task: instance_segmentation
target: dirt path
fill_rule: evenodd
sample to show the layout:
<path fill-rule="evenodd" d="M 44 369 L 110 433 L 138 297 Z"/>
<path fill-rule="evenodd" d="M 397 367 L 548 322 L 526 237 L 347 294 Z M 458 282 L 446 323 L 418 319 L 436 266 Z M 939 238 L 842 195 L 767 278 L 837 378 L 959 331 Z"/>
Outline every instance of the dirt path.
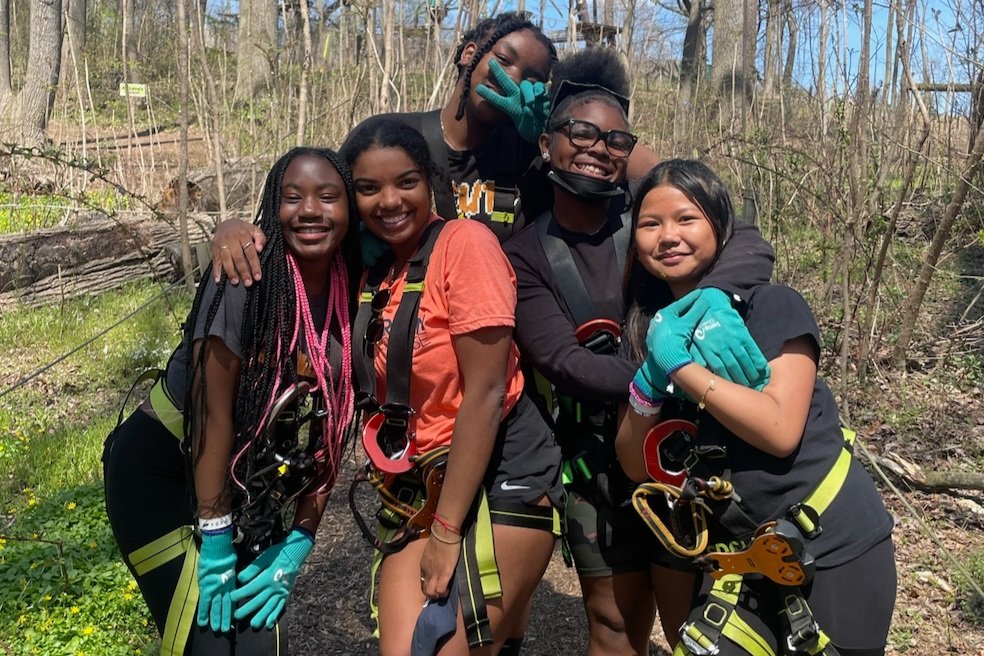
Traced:
<path fill-rule="evenodd" d="M 331 500 L 313 552 L 298 582 L 288 613 L 292 656 L 367 656 L 378 653 L 369 616 L 368 590 L 371 549 L 359 535 L 346 502 L 347 482 L 342 482 Z M 899 578 L 898 599 L 888 653 L 916 656 L 936 656 L 940 654 L 984 655 L 984 629 L 971 625 L 959 608 L 952 566 L 945 560 L 931 538 L 926 537 L 908 509 L 883 488 L 887 504 L 899 521 L 895 535 Z M 574 656 L 585 653 L 586 629 L 577 580 L 574 571 L 566 568 L 557 550 L 537 594 L 523 653 L 530 656 Z M 910 493 L 905 496 L 934 528 L 940 543 L 957 556 L 976 546 L 984 529 L 984 519 L 973 510 L 973 506 L 947 496 Z M 663 640 L 655 629 L 650 654 L 664 656 Z"/>

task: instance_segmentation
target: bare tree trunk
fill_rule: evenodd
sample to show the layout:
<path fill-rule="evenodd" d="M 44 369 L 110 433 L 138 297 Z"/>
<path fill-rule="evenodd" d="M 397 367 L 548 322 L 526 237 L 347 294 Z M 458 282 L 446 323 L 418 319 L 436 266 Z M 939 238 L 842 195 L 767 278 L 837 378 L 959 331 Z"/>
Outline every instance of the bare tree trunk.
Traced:
<path fill-rule="evenodd" d="M 782 86 L 789 89 L 792 85 L 793 75 L 797 51 L 798 37 L 798 24 L 795 16 L 794 9 L 791 2 L 787 1 L 784 12 L 787 32 L 786 37 L 787 41 L 786 56 L 782 77 Z"/>
<path fill-rule="evenodd" d="M 392 105 L 392 95 L 391 91 L 394 61 L 394 2 L 384 0 L 383 5 L 382 29 L 383 35 L 383 57 L 380 82 L 378 112 L 389 112 Z"/>
<path fill-rule="evenodd" d="M 680 69 L 680 87 L 677 100 L 677 108 L 674 120 L 674 140 L 679 151 L 689 145 L 684 143 L 689 136 L 693 109 L 693 100 L 697 90 L 701 72 L 704 66 L 702 44 L 705 38 L 704 14 L 701 0 L 684 0 L 683 7 L 687 8 L 688 20 L 683 46 Z"/>
<path fill-rule="evenodd" d="M 272 83 L 273 63 L 277 41 L 277 3 L 270 0 L 240 0 L 240 17 L 238 30 L 236 83 L 237 99 L 248 98 L 259 91 L 269 88 Z"/>
<path fill-rule="evenodd" d="M 915 148 L 905 149 L 905 165 L 902 184 L 889 216 L 889 220 L 878 251 L 867 296 L 867 317 L 861 335 L 861 340 L 859 378 L 863 383 L 866 379 L 868 359 L 872 344 L 878 294 L 890 246 L 894 239 L 900 214 L 905 201 L 909 194 L 914 179 L 917 163 L 930 134 L 932 122 L 927 108 L 913 78 L 909 65 L 910 52 L 905 34 L 902 11 L 896 11 L 895 18 L 898 35 L 898 45 L 897 52 L 902 69 L 905 83 L 915 99 L 922 121 L 921 129 Z M 904 111 L 904 107 L 900 107 L 900 112 Z M 900 93 L 900 99 L 905 97 Z"/>
<path fill-rule="evenodd" d="M 971 185 L 971 181 L 979 168 L 984 150 L 984 130 L 979 130 L 973 147 L 960 173 L 959 179 L 931 242 L 924 253 L 918 277 L 912 293 L 907 297 L 901 312 L 902 324 L 898 341 L 893 354 L 893 365 L 897 368 L 904 366 L 906 353 L 911 342 L 922 303 L 927 292 L 943 248 L 956 220 L 959 216 Z"/>
<path fill-rule="evenodd" d="M 828 25 L 828 0 L 819 0 L 820 14 L 818 53 L 817 58 L 818 66 L 816 94 L 819 102 L 820 114 L 820 138 L 824 139 L 827 133 L 829 119 L 827 110 L 826 81 L 827 69 Z"/>
<path fill-rule="evenodd" d="M 767 0 L 766 23 L 764 40 L 763 69 L 762 73 L 763 81 L 762 92 L 764 96 L 769 97 L 773 94 L 775 87 L 778 82 L 780 38 L 782 27 L 780 0 Z"/>
<path fill-rule="evenodd" d="M 68 0 L 64 3 L 65 23 L 65 29 L 66 37 L 62 54 L 62 61 L 69 61 L 80 56 L 85 50 L 87 35 L 86 23 L 87 9 L 87 0 Z"/>
<path fill-rule="evenodd" d="M 186 287 L 190 295 L 195 292 L 195 279 L 191 274 L 193 267 L 188 225 L 188 188 L 187 184 L 189 160 L 188 149 L 188 114 L 189 92 L 188 78 L 190 73 L 189 60 L 189 46 L 188 23 L 186 0 L 176 0 L 177 10 L 177 60 L 179 84 L 179 96 L 180 110 L 179 114 L 180 128 L 178 183 L 178 215 L 181 243 L 182 261 Z"/>
<path fill-rule="evenodd" d="M 0 66 L 0 84 L 4 84 L 2 77 L 6 74 L 6 88 L 0 88 L 0 140 L 35 146 L 45 142 L 47 124 L 52 110 L 60 73 L 62 32 L 62 11 L 61 0 L 32 0 L 30 4 L 30 23 L 28 57 L 23 86 L 15 92 L 11 87 L 9 50 L 10 20 L 7 12 L 6 24 L 0 26 L 7 38 L 6 45 L 0 42 L 0 49 L 7 47 L 6 56 Z M 9 13 L 9 0 L 3 0 L 4 7 Z"/>
<path fill-rule="evenodd" d="M 723 100 L 730 97 L 740 96 L 743 110 L 747 99 L 746 86 L 750 81 L 745 79 L 746 69 L 744 62 L 744 54 L 747 48 L 743 41 L 746 3 L 751 0 L 716 0 L 714 7 L 714 24 L 712 50 L 712 68 L 711 73 L 714 92 Z M 750 48 L 754 49 L 754 35 L 752 35 Z"/>
<path fill-rule="evenodd" d="M 209 107 L 206 119 L 206 123 L 210 128 L 219 204 L 220 221 L 227 219 L 227 207 L 224 174 L 222 137 L 219 116 L 221 108 L 216 84 L 209 65 L 206 54 L 202 26 L 202 18 L 200 14 L 192 17 L 192 39 L 205 82 L 205 89 Z M 201 6 L 195 1 L 196 12 L 201 12 Z"/>
<path fill-rule="evenodd" d="M 6 107 L 13 95 L 13 89 L 11 72 L 10 23 L 11 13 L 10 0 L 0 0 L 0 107 Z"/>
<path fill-rule="evenodd" d="M 302 33 L 303 55 L 299 88 L 298 113 L 296 138 L 295 142 L 298 147 L 305 144 L 305 133 L 307 116 L 309 89 L 309 76 L 313 58 L 311 32 L 309 13 L 306 9 L 306 3 L 303 3 L 300 10 L 302 26 Z"/>

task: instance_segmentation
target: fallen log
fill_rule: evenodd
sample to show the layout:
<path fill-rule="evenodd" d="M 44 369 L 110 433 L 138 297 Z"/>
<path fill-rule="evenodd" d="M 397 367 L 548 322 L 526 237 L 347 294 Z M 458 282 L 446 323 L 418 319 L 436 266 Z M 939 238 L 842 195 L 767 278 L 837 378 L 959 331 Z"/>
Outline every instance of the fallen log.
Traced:
<path fill-rule="evenodd" d="M 984 491 L 984 473 L 964 471 L 952 471 L 924 470 L 920 465 L 911 462 L 894 453 L 890 453 L 884 456 L 870 455 L 881 467 L 888 470 L 913 487 L 926 492 L 942 492 L 952 490 L 965 490 Z"/>

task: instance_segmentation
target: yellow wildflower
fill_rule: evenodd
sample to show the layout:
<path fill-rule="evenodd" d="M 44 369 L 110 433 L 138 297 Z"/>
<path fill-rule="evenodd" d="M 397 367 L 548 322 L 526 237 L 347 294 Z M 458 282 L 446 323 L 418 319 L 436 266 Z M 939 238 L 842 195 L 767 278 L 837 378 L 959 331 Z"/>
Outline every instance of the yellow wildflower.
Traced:
<path fill-rule="evenodd" d="M 32 507 L 37 505 L 37 499 L 33 496 L 28 499 L 28 507 Z"/>
<path fill-rule="evenodd" d="M 28 619 L 26 615 L 22 614 L 18 617 L 18 624 L 24 624 L 26 623 Z"/>
<path fill-rule="evenodd" d="M 46 602 L 51 601 L 52 598 L 50 594 L 45 594 L 44 596 L 43 594 L 42 600 Z"/>
<path fill-rule="evenodd" d="M 86 636 L 90 636 L 91 635 L 95 632 L 95 628 L 91 625 L 84 627 L 82 630 L 82 634 Z"/>
<path fill-rule="evenodd" d="M 136 581 L 131 579 L 128 583 L 127 586 L 127 590 L 129 591 L 133 591 L 137 588 L 137 584 Z"/>
<path fill-rule="evenodd" d="M 0 550 L 4 549 L 6 544 L 6 540 L 4 538 L 0 537 Z"/>
<path fill-rule="evenodd" d="M 66 507 L 67 507 L 68 510 L 74 510 L 77 508 L 77 504 L 73 501 L 68 503 Z"/>
<path fill-rule="evenodd" d="M 80 607 L 76 606 L 72 606 L 69 611 L 73 614 L 77 614 L 80 613 Z"/>
<path fill-rule="evenodd" d="M 128 592 L 124 592 L 123 595 L 123 599 L 126 601 L 132 600 L 134 596 L 132 593 Z"/>

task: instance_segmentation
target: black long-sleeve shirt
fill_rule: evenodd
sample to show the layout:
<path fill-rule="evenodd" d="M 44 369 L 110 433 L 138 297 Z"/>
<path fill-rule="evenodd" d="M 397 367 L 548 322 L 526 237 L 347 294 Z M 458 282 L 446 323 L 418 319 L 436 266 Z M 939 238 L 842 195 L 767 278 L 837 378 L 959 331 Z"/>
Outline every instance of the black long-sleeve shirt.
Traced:
<path fill-rule="evenodd" d="M 599 355 L 580 345 L 575 335 L 576 326 L 559 289 L 534 225 L 529 225 L 503 246 L 516 273 L 518 290 L 515 337 L 523 358 L 557 388 L 558 392 L 583 401 L 626 402 L 629 384 L 639 365 L 614 356 Z M 623 275 L 615 255 L 613 236 L 618 230 L 625 230 L 617 211 L 612 210 L 605 226 L 595 234 L 574 233 L 557 226 L 559 236 L 569 246 L 573 260 L 598 317 L 612 320 L 622 326 L 626 310 L 623 295 Z M 701 282 L 699 287 L 715 287 L 738 295 L 770 280 L 774 261 L 774 250 L 752 225 L 736 224 L 734 233 L 713 268 Z"/>

